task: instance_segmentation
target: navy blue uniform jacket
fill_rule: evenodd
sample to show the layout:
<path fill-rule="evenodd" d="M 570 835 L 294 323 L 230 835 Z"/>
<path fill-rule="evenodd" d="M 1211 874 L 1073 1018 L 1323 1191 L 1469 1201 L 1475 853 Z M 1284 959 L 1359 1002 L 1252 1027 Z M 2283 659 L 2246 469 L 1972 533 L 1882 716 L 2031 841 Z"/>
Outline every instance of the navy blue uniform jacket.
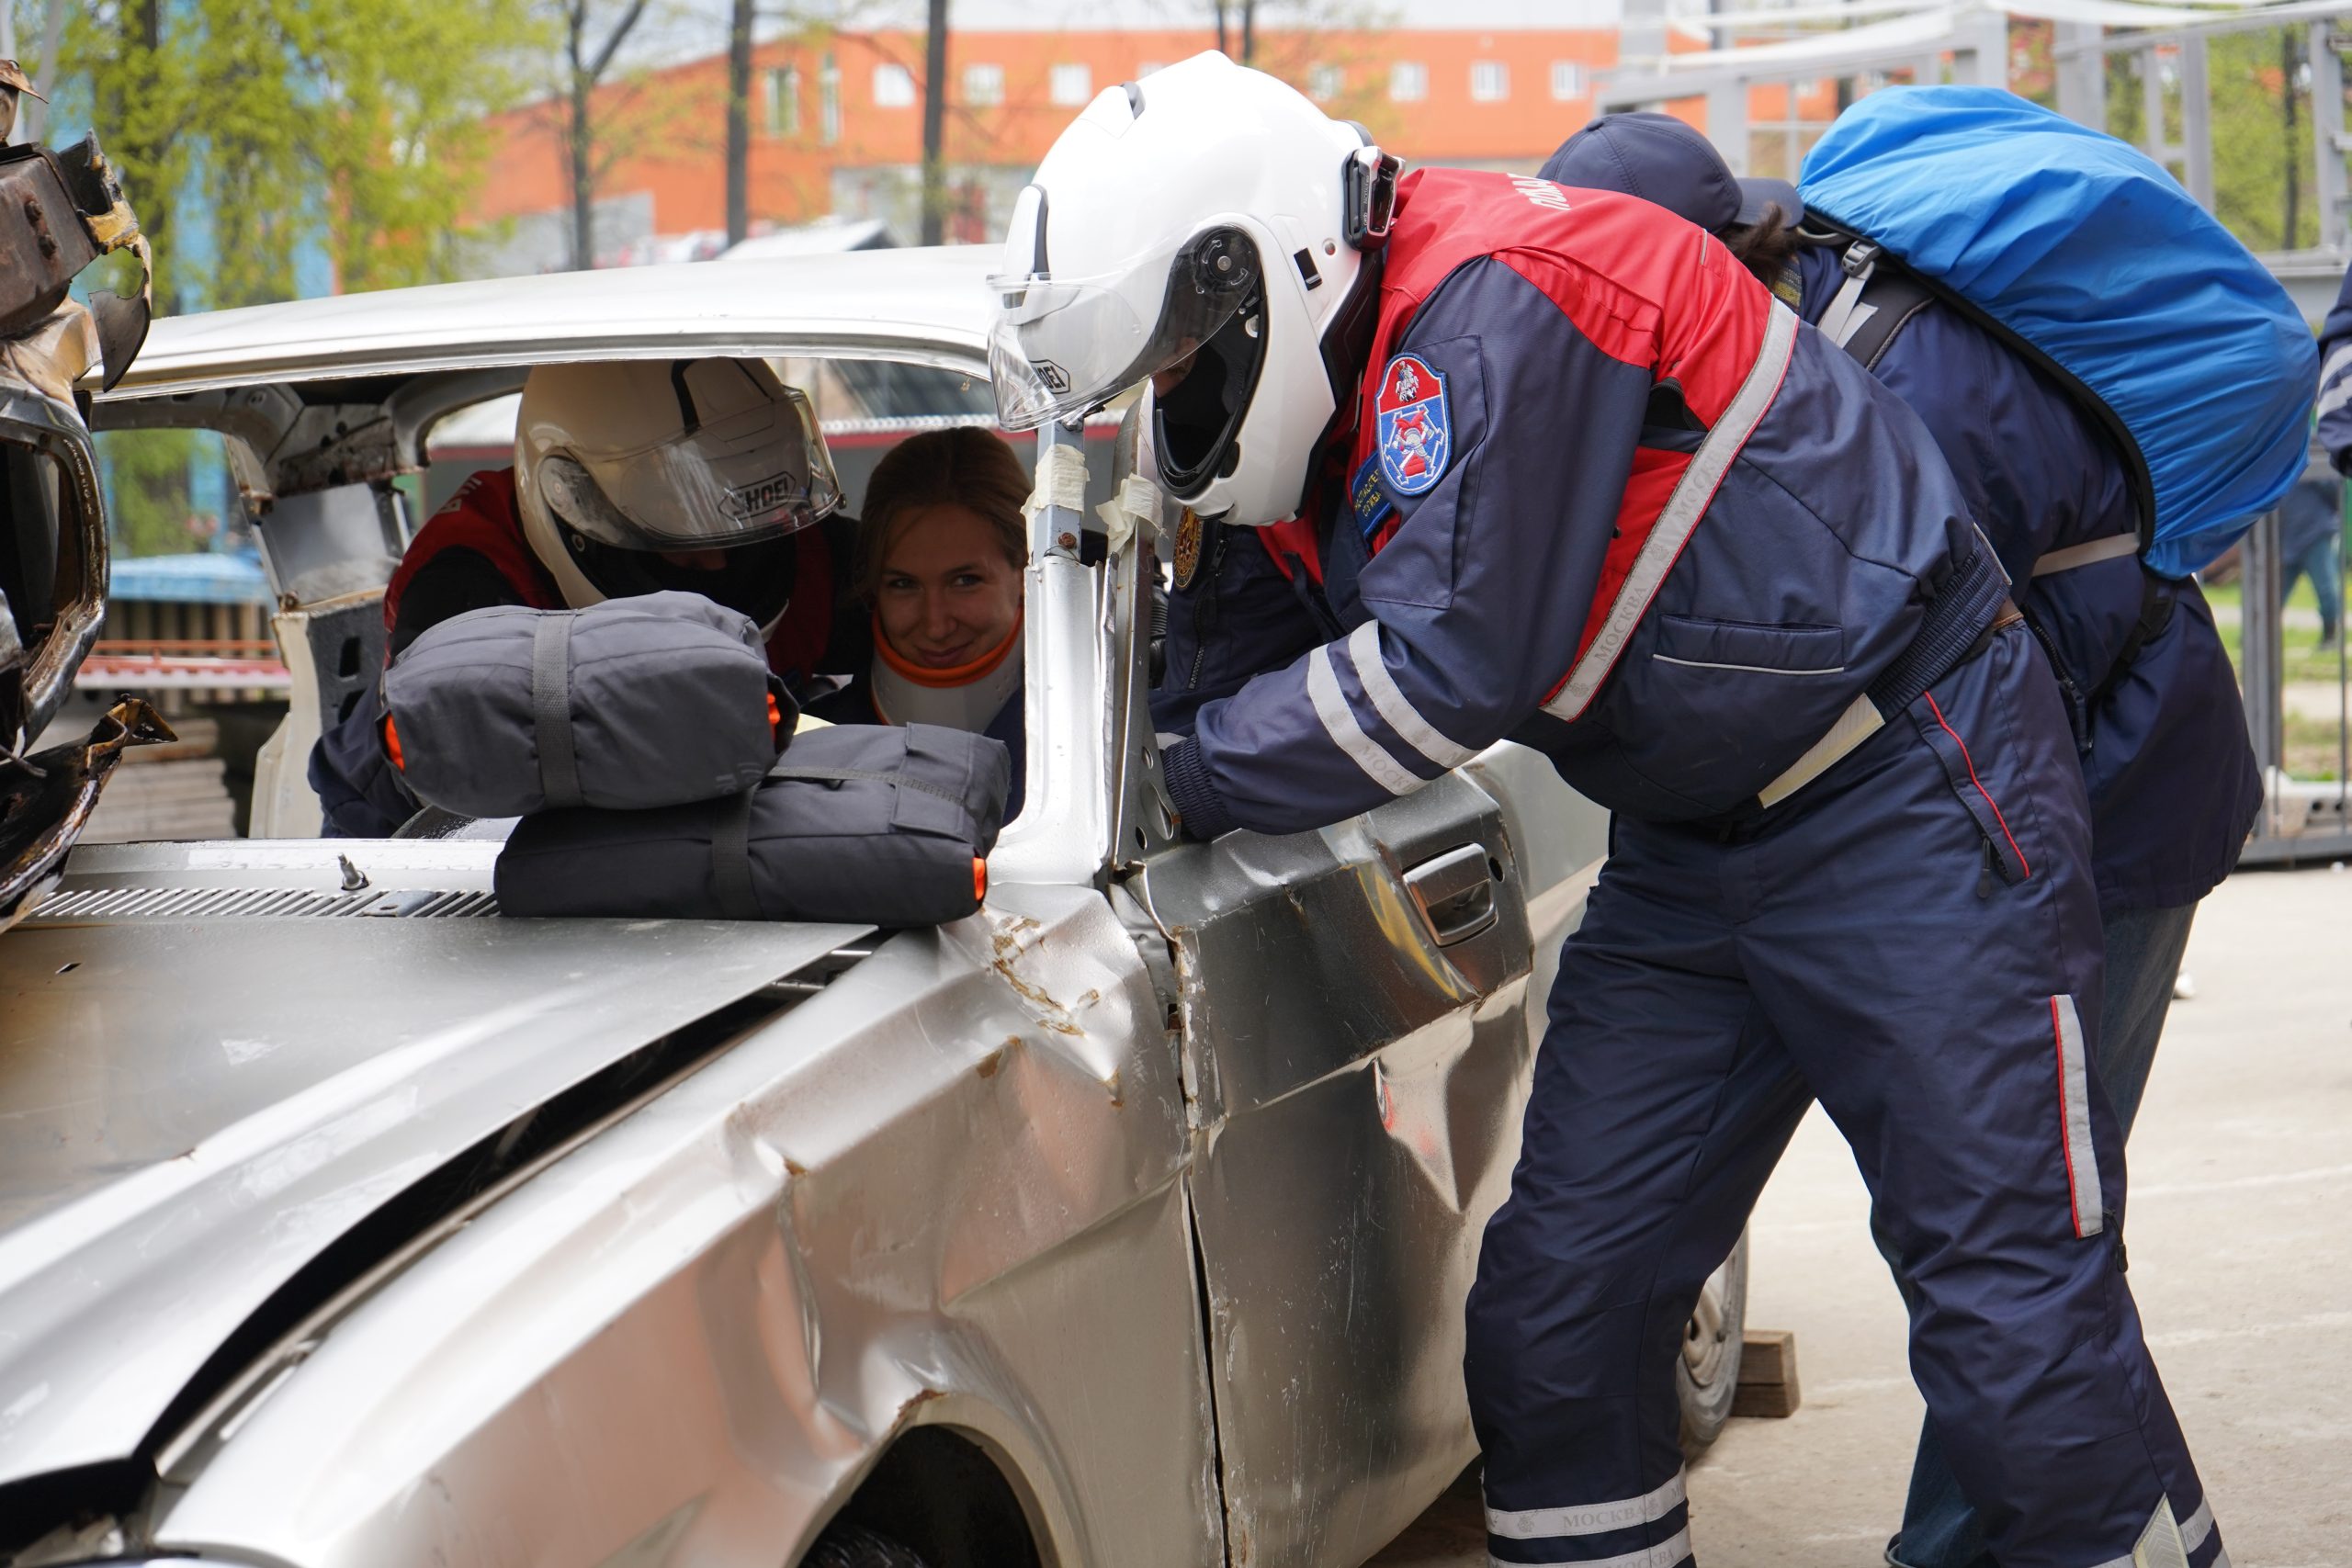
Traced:
<path fill-rule="evenodd" d="M 2199 899 L 2233 868 L 2262 795 L 2234 673 L 2201 592 L 2193 582 L 2179 584 L 2171 620 L 2086 714 L 2142 610 L 2143 573 L 2135 558 L 2117 558 L 2033 580 L 2033 561 L 2054 549 L 2132 532 L 2136 525 L 2120 454 L 2056 384 L 1959 311 L 1930 303 L 1890 342 L 1875 373 L 1916 411 L 1937 439 L 2070 692 L 2093 818 L 2095 874 L 2103 908 L 2175 907 Z M 1833 248 L 1809 246 L 1801 254 L 1804 318 L 1818 319 L 1843 280 Z"/>
<path fill-rule="evenodd" d="M 1917 417 L 1841 350 L 1792 321 L 1712 237 L 1634 198 L 1579 191 L 1570 214 L 1551 186 L 1462 171 L 1427 170 L 1410 177 L 1384 262 L 1380 333 L 1410 316 L 1366 384 L 1384 387 L 1407 355 L 1447 398 L 1447 456 L 1434 485 L 1353 482 L 1322 506 L 1322 603 L 1302 606 L 1259 540 L 1243 532 L 1206 543 L 1194 578 L 1172 596 L 1159 728 L 1190 735 L 1166 750 L 1167 778 L 1189 832 L 1293 831 L 1337 820 L 1408 790 L 1506 735 L 1545 751 L 1566 781 L 1603 806 L 1651 822 L 1706 820 L 1746 809 L 1908 651 L 1939 595 L 1951 591 L 1974 627 L 1989 623 L 2000 590 L 1945 465 Z M 1608 574 L 1650 517 L 1674 513 L 1666 483 L 1738 424 L 1739 388 L 1758 335 L 1783 343 L 1786 372 L 1635 617 L 1622 616 Z M 1612 662 L 1581 695 L 1577 682 L 1603 647 Z"/>
<path fill-rule="evenodd" d="M 2318 344 L 2322 367 L 2316 412 L 2318 437 L 2339 472 L 2352 472 L 2352 272 L 2347 272 L 2335 303 L 2324 321 Z"/>

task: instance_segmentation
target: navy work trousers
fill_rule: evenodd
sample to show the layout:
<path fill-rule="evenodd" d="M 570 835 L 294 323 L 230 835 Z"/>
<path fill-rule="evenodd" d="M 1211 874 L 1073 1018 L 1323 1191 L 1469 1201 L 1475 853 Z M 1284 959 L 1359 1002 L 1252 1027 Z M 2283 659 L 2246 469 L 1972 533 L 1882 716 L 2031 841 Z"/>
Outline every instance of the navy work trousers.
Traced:
<path fill-rule="evenodd" d="M 2098 1076 L 2128 1141 L 2170 1005 L 2196 908 L 2194 904 L 2163 908 L 2108 908 L 2102 910 L 2106 971 L 2101 1036 L 2096 1059 Z M 1906 1498 L 1902 1529 L 1885 1556 L 1897 1568 L 1995 1568 L 1975 1515 L 1944 1458 L 1943 1448 L 1931 1420 L 1924 1424 Z M 2197 1535 L 2197 1520 L 2184 1521 L 2184 1534 Z M 1882 1251 L 1893 1254 L 1883 1237 Z"/>
<path fill-rule="evenodd" d="M 1851 1145 L 1908 1287 L 1912 1368 L 1953 1466 L 2004 1568 L 2210 1567 L 2221 1539 L 2145 1346 L 2122 1269 L 2122 1140 L 2089 1066 L 2099 1021 L 2101 959 L 2083 786 L 2054 682 L 2030 637 L 2010 628 L 1792 801 L 1724 829 L 1621 822 L 1583 924 L 1565 948 L 1510 1197 L 1488 1225 L 1466 1320 L 1465 1379 L 1482 1446 L 1490 1551 L 1497 1562 L 1683 1568 L 1691 1562 L 1672 1371 L 1699 1288 L 1730 1248 L 1802 1113 L 1816 1095 Z"/>

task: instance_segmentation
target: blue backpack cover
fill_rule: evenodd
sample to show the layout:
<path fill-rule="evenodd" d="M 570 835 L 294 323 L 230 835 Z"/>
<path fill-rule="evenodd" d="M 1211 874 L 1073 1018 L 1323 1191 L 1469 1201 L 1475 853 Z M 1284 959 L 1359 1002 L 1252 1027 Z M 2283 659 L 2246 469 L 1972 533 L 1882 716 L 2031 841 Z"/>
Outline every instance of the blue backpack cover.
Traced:
<path fill-rule="evenodd" d="M 1808 212 L 1873 243 L 1939 291 L 1987 321 L 2081 394 L 2123 446 L 2139 488 L 2143 559 L 2159 575 L 2182 578 L 2209 564 L 2287 491 L 2303 469 L 2319 366 L 2312 332 L 2276 279 L 2164 169 L 2132 147 L 2000 89 L 1969 86 L 1891 87 L 1870 95 L 1841 114 L 1804 161 L 1799 190 Z"/>

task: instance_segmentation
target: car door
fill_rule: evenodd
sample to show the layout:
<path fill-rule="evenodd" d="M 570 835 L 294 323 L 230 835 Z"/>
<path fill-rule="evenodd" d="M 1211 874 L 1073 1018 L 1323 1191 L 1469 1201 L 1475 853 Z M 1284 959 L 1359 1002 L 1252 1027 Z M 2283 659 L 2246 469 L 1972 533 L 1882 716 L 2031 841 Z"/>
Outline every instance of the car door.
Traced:
<path fill-rule="evenodd" d="M 1175 950 L 1195 1146 L 1189 1184 L 1204 1288 L 1230 1562 L 1353 1564 L 1385 1544 L 1475 1453 L 1460 1375 L 1461 1313 L 1486 1219 L 1505 1194 L 1558 936 L 1576 918 L 1605 839 L 1604 818 L 1531 752 L 1506 744 L 1412 795 L 1329 830 L 1276 839 L 1243 833 L 1157 855 L 1143 870 L 1143 894 Z"/>

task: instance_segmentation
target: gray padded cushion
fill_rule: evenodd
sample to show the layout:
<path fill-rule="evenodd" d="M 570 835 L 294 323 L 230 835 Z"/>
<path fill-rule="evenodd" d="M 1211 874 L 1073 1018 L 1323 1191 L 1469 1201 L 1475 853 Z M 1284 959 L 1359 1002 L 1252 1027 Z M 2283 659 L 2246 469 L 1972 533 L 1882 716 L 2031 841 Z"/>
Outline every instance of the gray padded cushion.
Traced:
<path fill-rule="evenodd" d="M 400 741 L 402 778 L 421 800 L 470 817 L 513 817 L 567 803 L 617 809 L 661 807 L 738 794 L 758 781 L 776 756 L 767 699 L 775 691 L 757 629 L 747 617 L 694 593 L 666 592 L 608 601 L 575 613 L 499 606 L 462 614 L 425 630 L 384 673 L 384 697 Z M 551 652 L 563 662 L 535 683 L 534 656 Z M 571 767 L 563 768 L 564 719 L 568 718 Z M 562 785 L 576 779 L 576 801 Z"/>
<path fill-rule="evenodd" d="M 931 925 L 971 914 L 979 905 L 972 863 L 994 848 L 1010 782 L 1010 754 L 996 740 L 946 728 L 839 726 L 801 735 L 754 792 L 730 799 L 653 811 L 557 810 L 529 817 L 517 826 L 496 863 L 495 886 L 502 911 L 508 916 L 576 916 L 837 921 L 899 927 Z"/>

